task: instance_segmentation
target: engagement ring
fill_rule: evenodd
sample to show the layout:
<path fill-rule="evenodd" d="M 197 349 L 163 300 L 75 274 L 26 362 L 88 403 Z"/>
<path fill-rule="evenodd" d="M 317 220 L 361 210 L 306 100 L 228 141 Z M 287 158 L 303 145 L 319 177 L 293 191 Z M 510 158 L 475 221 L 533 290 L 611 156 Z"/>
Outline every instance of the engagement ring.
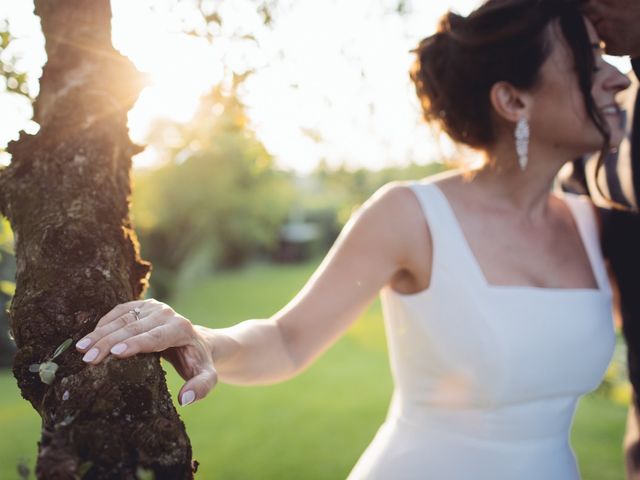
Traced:
<path fill-rule="evenodd" d="M 127 313 L 130 313 L 134 315 L 136 320 L 140 320 L 139 314 L 141 313 L 141 310 L 137 307 L 132 310 L 131 310 Z"/>

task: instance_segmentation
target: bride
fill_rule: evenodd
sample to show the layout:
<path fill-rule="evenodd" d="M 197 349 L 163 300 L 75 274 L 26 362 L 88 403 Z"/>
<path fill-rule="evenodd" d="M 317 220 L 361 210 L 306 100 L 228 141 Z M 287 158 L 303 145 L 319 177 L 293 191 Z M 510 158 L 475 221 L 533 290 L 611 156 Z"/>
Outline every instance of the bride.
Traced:
<path fill-rule="evenodd" d="M 578 0 L 489 0 L 465 18 L 450 12 L 444 16 L 436 33 L 419 43 L 412 75 L 426 118 L 455 140 L 482 152 L 486 162 L 478 168 L 412 182 L 392 182 L 375 193 L 350 220 L 322 264 L 297 296 L 269 319 L 249 320 L 226 329 L 210 329 L 196 325 L 155 299 L 118 304 L 76 346 L 88 364 L 97 364 L 111 354 L 122 359 L 141 352 L 162 351 L 186 380 L 178 398 L 183 405 L 203 399 L 219 380 L 234 384 L 259 384 L 285 380 L 299 373 L 341 336 L 377 295 L 381 293 L 395 390 L 387 418 L 351 473 L 349 479 L 563 480 L 580 478 L 568 437 L 577 398 L 598 386 L 614 349 L 614 334 L 611 313 L 611 292 L 599 247 L 597 223 L 593 207 L 586 198 L 551 191 L 555 175 L 564 164 L 584 154 L 617 146 L 624 134 L 615 95 L 629 85 L 626 77 L 604 61 L 594 27 L 581 14 Z"/>

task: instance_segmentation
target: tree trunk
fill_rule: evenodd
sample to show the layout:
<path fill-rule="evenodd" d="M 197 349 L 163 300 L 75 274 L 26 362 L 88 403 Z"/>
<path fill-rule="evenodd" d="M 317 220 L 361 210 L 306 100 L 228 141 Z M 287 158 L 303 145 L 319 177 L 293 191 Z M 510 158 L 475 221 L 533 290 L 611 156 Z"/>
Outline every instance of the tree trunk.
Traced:
<path fill-rule="evenodd" d="M 147 286 L 150 264 L 140 259 L 138 243 L 129 218 L 131 156 L 142 150 L 129 140 L 125 117 L 142 88 L 141 76 L 130 62 L 114 50 L 111 43 L 111 12 L 109 0 L 35 0 L 36 13 L 41 18 L 48 58 L 42 78 L 40 93 L 34 105 L 34 119 L 42 127 L 36 135 L 21 134 L 19 140 L 8 145 L 13 163 L 0 172 L 0 211 L 9 218 L 14 232 L 17 264 L 16 292 L 10 307 L 11 330 L 18 348 L 13 370 L 23 397 L 31 402 L 42 418 L 42 431 L 36 468 L 38 479 L 126 479 L 149 478 L 151 470 L 156 479 L 193 479 L 190 442 L 168 392 L 158 354 L 140 355 L 128 360 L 108 359 L 98 366 L 86 366 L 73 346 L 54 358 L 54 351 L 69 338 L 75 342 L 94 329 L 98 319 L 117 304 L 139 298 Z M 29 367 L 49 361 L 60 366 L 52 375 Z"/>

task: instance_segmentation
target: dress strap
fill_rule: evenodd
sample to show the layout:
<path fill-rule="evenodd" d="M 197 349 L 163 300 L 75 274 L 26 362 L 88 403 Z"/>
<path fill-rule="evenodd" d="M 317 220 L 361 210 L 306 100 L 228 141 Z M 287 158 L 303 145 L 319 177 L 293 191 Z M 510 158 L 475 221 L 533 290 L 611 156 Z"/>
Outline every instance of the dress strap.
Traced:
<path fill-rule="evenodd" d="M 437 284 L 442 274 L 455 275 L 460 280 L 485 283 L 484 276 L 468 244 L 454 213 L 445 196 L 435 183 L 422 181 L 409 184 L 419 201 L 431 235 L 432 245 L 432 272 L 431 285 Z"/>
<path fill-rule="evenodd" d="M 599 288 L 602 292 L 611 293 L 611 288 L 606 267 L 605 265 L 601 247 L 599 230 L 595 210 L 591 202 L 587 196 L 583 195 L 578 195 L 564 192 L 561 196 L 572 213 L 589 260 Z"/>

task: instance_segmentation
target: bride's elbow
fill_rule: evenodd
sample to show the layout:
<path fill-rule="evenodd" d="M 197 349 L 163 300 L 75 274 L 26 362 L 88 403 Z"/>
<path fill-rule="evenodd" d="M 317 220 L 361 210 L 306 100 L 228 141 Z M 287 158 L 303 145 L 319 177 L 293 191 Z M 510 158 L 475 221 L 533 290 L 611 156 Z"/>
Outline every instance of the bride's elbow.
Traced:
<path fill-rule="evenodd" d="M 278 334 L 282 355 L 282 363 L 286 366 L 283 370 L 283 380 L 289 379 L 294 377 L 301 373 L 309 367 L 317 356 L 317 354 L 306 338 L 305 332 L 301 332 L 299 328 L 290 328 L 278 321 L 274 321 Z"/>

